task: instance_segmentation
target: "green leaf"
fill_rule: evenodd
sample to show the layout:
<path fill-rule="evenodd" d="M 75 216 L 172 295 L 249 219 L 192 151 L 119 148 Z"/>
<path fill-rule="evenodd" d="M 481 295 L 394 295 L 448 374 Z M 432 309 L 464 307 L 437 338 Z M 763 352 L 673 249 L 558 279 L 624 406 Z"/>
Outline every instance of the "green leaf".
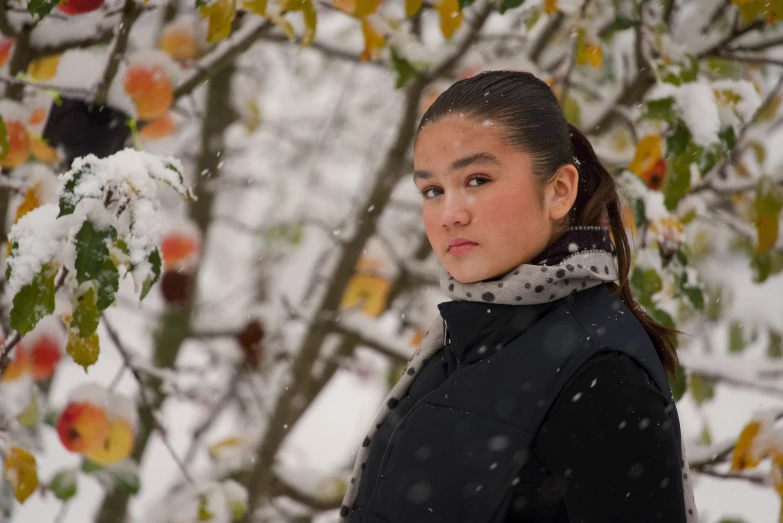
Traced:
<path fill-rule="evenodd" d="M 670 123 L 674 123 L 677 118 L 678 118 L 674 102 L 674 98 L 670 97 L 667 98 L 645 101 L 646 110 L 640 119 L 646 119 L 663 120 Z"/>
<path fill-rule="evenodd" d="M 719 521 L 719 523 L 748 523 L 746 519 L 735 517 L 730 517 L 728 518 L 724 518 Z"/>
<path fill-rule="evenodd" d="M 97 279 L 97 308 L 102 311 L 108 308 L 115 301 L 115 296 L 119 289 L 119 272 L 116 265 L 110 258 L 106 258 Z"/>
<path fill-rule="evenodd" d="M 97 229 L 88 218 L 83 224 L 75 238 L 76 256 L 75 264 L 77 280 L 80 284 L 90 280 L 98 280 L 101 276 L 101 272 L 105 270 L 105 263 L 109 258 L 108 242 L 116 240 L 117 232 L 112 226 L 105 229 Z"/>
<path fill-rule="evenodd" d="M 54 409 L 50 409 L 45 412 L 41 421 L 45 424 L 56 429 L 59 418 L 60 412 Z"/>
<path fill-rule="evenodd" d="M 71 176 L 65 184 L 63 192 L 60 197 L 59 202 L 59 207 L 60 211 L 57 218 L 73 213 L 81 198 L 77 198 L 74 192 L 76 187 L 80 182 L 82 177 L 86 175 L 88 176 L 93 174 L 93 168 L 92 164 L 87 163 L 74 173 Z"/>
<path fill-rule="evenodd" d="M 626 30 L 631 28 L 636 27 L 640 24 L 640 20 L 637 20 L 626 17 L 621 14 L 618 14 L 610 25 L 605 28 L 601 33 L 602 38 L 608 38 L 618 31 Z"/>
<path fill-rule="evenodd" d="M 209 511 L 207 507 L 207 500 L 206 496 L 202 496 L 199 503 L 198 512 L 198 521 L 209 521 L 213 518 L 214 514 Z"/>
<path fill-rule="evenodd" d="M 767 349 L 767 357 L 774 359 L 780 359 L 783 355 L 783 334 L 779 331 L 771 329 L 769 331 L 769 343 Z"/>
<path fill-rule="evenodd" d="M 685 56 L 684 63 L 680 64 L 681 68 L 680 79 L 685 83 L 692 82 L 696 80 L 698 75 L 699 69 L 699 62 L 693 55 L 687 54 Z"/>
<path fill-rule="evenodd" d="M 568 122 L 575 126 L 579 126 L 581 123 L 581 108 L 577 101 L 571 96 L 567 96 L 563 104 L 563 111 L 566 118 Z"/>
<path fill-rule="evenodd" d="M 655 269 L 643 269 L 636 267 L 632 274 L 630 282 L 635 296 L 639 303 L 649 308 L 654 308 L 654 303 L 651 297 L 662 290 L 663 284 L 660 276 Z"/>
<path fill-rule="evenodd" d="M 783 272 L 783 253 L 776 251 L 771 251 L 762 253 L 754 252 L 751 257 L 751 267 L 753 270 L 753 281 L 756 283 L 763 283 L 769 276 L 778 274 Z"/>
<path fill-rule="evenodd" d="M 83 458 L 82 463 L 81 470 L 88 474 L 103 471 L 105 468 L 105 466 L 96 463 L 86 458 Z"/>
<path fill-rule="evenodd" d="M 676 156 L 684 153 L 691 140 L 691 134 L 685 122 L 680 119 L 677 119 L 674 132 L 666 138 L 666 151 L 668 156 Z"/>
<path fill-rule="evenodd" d="M 701 405 L 706 402 L 714 398 L 714 381 L 702 377 L 697 375 L 692 375 L 690 378 L 690 385 L 689 389 L 693 398 L 697 405 Z"/>
<path fill-rule="evenodd" d="M 59 2 L 59 0 L 30 0 L 27 6 L 28 12 L 32 15 L 38 15 L 42 19 L 50 14 L 52 10 Z"/>
<path fill-rule="evenodd" d="M 473 4 L 475 0 L 459 0 L 459 6 L 460 10 L 462 10 L 469 6 Z"/>
<path fill-rule="evenodd" d="M 37 424 L 40 416 L 40 408 L 35 394 L 34 393 L 28 406 L 16 417 L 21 426 L 29 428 Z"/>
<path fill-rule="evenodd" d="M 499 13 L 503 14 L 505 12 L 510 9 L 512 9 L 521 6 L 525 0 L 501 0 L 499 8 Z"/>
<path fill-rule="evenodd" d="M 707 424 L 705 423 L 702 428 L 702 431 L 700 437 L 703 444 L 707 446 L 711 445 L 713 440 L 711 432 Z"/>
<path fill-rule="evenodd" d="M 161 268 L 162 262 L 159 250 L 156 249 L 149 255 L 148 260 L 152 266 L 152 276 L 147 278 L 143 284 L 140 297 L 140 301 L 144 299 L 153 286 L 158 280 L 161 274 Z"/>
<path fill-rule="evenodd" d="M 89 287 L 86 291 L 77 298 L 72 317 L 71 330 L 75 330 L 81 338 L 86 338 L 95 332 L 98 326 L 100 320 L 101 312 L 98 308 L 97 301 L 97 293 L 93 287 Z"/>
<path fill-rule="evenodd" d="M 18 248 L 18 242 L 14 241 L 11 246 L 9 254 L 9 259 L 13 258 Z M 11 263 L 6 263 L 6 270 L 5 275 L 6 281 L 10 280 L 12 273 Z"/>
<path fill-rule="evenodd" d="M 57 472 L 50 481 L 48 487 L 57 498 L 63 501 L 65 501 L 73 497 L 77 491 L 77 477 L 78 471 L 75 469 L 65 469 Z"/>
<path fill-rule="evenodd" d="M 32 282 L 22 287 L 20 291 L 13 297 L 13 307 L 10 314 L 10 323 L 12 328 L 16 330 L 23 336 L 32 331 L 39 321 L 48 315 L 53 313 L 55 308 L 55 280 L 58 270 L 56 266 L 51 263 L 44 266 L 39 274 L 35 276 Z"/>
<path fill-rule="evenodd" d="M 637 228 L 641 228 L 646 221 L 646 209 L 645 203 L 643 199 L 639 198 L 639 199 L 634 200 L 632 209 L 634 217 L 634 221 Z"/>
<path fill-rule="evenodd" d="M 651 312 L 652 318 L 658 322 L 672 329 L 676 328 L 676 324 L 670 314 L 663 310 L 658 308 L 654 308 Z M 675 346 L 677 345 L 676 336 L 675 337 Z"/>
<path fill-rule="evenodd" d="M 747 348 L 747 344 L 744 326 L 738 322 L 734 321 L 730 323 L 728 349 L 730 353 L 741 353 Z"/>
<path fill-rule="evenodd" d="M 10 150 L 10 146 L 8 138 L 7 129 L 4 121 L 1 115 L 0 118 L 0 161 L 4 160 Z"/>
<path fill-rule="evenodd" d="M 736 135 L 733 126 L 729 125 L 724 127 L 719 131 L 718 135 L 722 142 L 726 145 L 726 149 L 729 150 L 733 149 L 736 143 Z"/>
<path fill-rule="evenodd" d="M 676 156 L 667 159 L 667 173 L 662 190 L 664 197 L 664 201 L 666 208 L 670 211 L 674 210 L 679 202 L 687 193 L 690 187 L 691 174 L 690 171 L 690 164 L 700 160 L 701 153 L 700 148 L 691 143 L 686 148 L 685 152 Z"/>
<path fill-rule="evenodd" d="M 399 55 L 392 47 L 391 50 L 391 58 L 393 67 L 397 75 L 395 87 L 398 89 L 403 87 L 408 81 L 418 76 L 419 72 L 404 58 Z"/>
<path fill-rule="evenodd" d="M 678 363 L 676 370 L 676 378 L 671 373 L 667 371 L 667 376 L 674 400 L 677 401 L 684 395 L 687 387 L 687 376 L 684 367 Z"/>
<path fill-rule="evenodd" d="M 130 460 L 126 460 L 121 462 L 107 466 L 104 470 L 109 473 L 118 489 L 130 495 L 136 495 L 140 489 L 140 480 L 136 463 Z"/>

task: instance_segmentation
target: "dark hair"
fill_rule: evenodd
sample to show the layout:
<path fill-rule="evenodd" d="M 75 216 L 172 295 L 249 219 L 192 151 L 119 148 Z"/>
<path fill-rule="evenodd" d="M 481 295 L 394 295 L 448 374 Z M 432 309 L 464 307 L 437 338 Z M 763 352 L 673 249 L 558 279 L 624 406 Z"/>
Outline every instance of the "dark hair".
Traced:
<path fill-rule="evenodd" d="M 618 258 L 619 284 L 612 282 L 609 287 L 633 313 L 650 337 L 664 368 L 675 375 L 678 359 L 675 346 L 678 330 L 659 323 L 649 316 L 633 298 L 629 283 L 630 253 L 629 241 L 622 219 L 622 200 L 613 177 L 600 162 L 587 138 L 574 126 L 568 123 L 555 95 L 547 84 L 528 72 L 512 71 L 486 71 L 455 83 L 439 96 L 423 115 L 417 133 L 427 125 L 454 113 L 481 120 L 490 120 L 505 130 L 509 143 L 530 155 L 534 173 L 541 177 L 541 187 L 553 178 L 561 166 L 571 164 L 578 169 L 579 179 L 575 203 L 565 218 L 568 226 L 605 226 L 608 221 Z"/>

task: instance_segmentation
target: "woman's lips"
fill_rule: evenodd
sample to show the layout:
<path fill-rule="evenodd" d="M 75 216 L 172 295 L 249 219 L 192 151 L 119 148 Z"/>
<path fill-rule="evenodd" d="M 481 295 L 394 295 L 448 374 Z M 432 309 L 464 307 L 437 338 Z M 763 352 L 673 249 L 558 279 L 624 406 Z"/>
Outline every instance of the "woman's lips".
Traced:
<path fill-rule="evenodd" d="M 448 254 L 457 254 L 467 252 L 478 246 L 478 244 L 472 243 L 466 243 L 452 246 L 448 249 Z"/>

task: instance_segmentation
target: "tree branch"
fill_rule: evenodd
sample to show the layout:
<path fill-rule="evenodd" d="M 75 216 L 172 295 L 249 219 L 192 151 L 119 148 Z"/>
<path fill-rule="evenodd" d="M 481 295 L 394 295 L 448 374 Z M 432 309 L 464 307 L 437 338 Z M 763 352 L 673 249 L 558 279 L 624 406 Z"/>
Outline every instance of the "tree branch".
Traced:
<path fill-rule="evenodd" d="M 142 379 L 138 370 L 132 363 L 128 352 L 121 341 L 118 334 L 104 313 L 103 318 L 104 326 L 110 338 L 120 354 L 126 367 L 130 369 L 139 387 L 139 396 L 144 407 L 151 414 L 154 426 L 167 450 L 189 484 L 196 485 L 192 478 L 185 465 L 176 453 L 168 438 L 166 431 L 160 422 L 151 401 L 147 397 L 146 385 Z"/>
<path fill-rule="evenodd" d="M 533 62 L 537 64 L 544 50 L 558 31 L 564 20 L 564 14 L 558 11 L 549 18 L 538 39 L 533 42 L 527 57 Z"/>
<path fill-rule="evenodd" d="M 136 4 L 136 0 L 125 0 L 122 12 L 122 16 L 119 26 L 115 44 L 109 55 L 109 60 L 101 82 L 97 85 L 94 102 L 98 107 L 106 106 L 109 91 L 112 83 L 119 69 L 120 62 L 124 56 L 127 48 L 131 29 L 134 23 L 142 12 L 144 10 Z"/>
<path fill-rule="evenodd" d="M 187 95 L 202 83 L 232 63 L 236 58 L 247 50 L 257 40 L 275 25 L 270 21 L 254 17 L 244 23 L 241 28 L 219 45 L 210 53 L 201 59 L 192 73 L 183 80 L 175 90 L 174 95 L 175 100 Z"/>

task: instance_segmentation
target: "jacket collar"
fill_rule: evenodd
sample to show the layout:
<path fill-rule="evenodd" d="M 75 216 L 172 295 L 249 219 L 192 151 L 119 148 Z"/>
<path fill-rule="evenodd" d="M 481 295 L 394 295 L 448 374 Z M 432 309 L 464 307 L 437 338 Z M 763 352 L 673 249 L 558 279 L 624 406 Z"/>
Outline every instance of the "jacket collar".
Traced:
<path fill-rule="evenodd" d="M 491 355 L 527 330 L 535 321 L 556 305 L 556 301 L 534 305 L 489 304 L 480 302 L 464 301 L 447 301 L 437 305 L 446 324 L 446 335 L 451 345 L 451 349 L 461 364 L 473 363 Z"/>

